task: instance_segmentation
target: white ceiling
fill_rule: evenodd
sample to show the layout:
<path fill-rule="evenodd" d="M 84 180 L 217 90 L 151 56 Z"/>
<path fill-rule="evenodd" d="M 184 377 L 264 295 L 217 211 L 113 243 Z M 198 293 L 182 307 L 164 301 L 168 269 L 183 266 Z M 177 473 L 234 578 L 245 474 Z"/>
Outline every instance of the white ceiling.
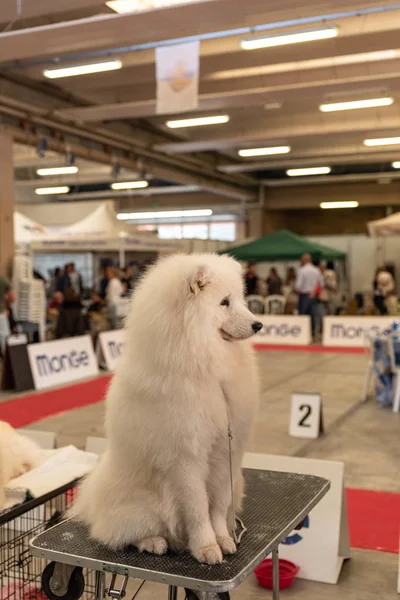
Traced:
<path fill-rule="evenodd" d="M 400 147 L 367 148 L 363 143 L 364 138 L 400 136 L 400 3 L 379 4 L 376 0 L 328 0 L 297 2 L 293 0 L 202 0 L 160 10 L 118 15 L 97 0 L 38 0 L 34 3 L 22 2 L 22 16 L 17 17 L 15 0 L 2 0 L 0 47 L 0 115 L 25 115 L 37 124 L 36 135 L 52 135 L 40 132 L 48 125 L 64 131 L 65 143 L 80 145 L 80 135 L 95 144 L 106 144 L 105 140 L 129 154 L 124 160 L 125 175 L 134 176 L 143 159 L 150 176 L 180 184 L 187 184 L 248 200 L 256 199 L 258 182 L 270 178 L 283 178 L 286 167 L 325 164 L 338 167 L 338 174 L 355 174 L 385 170 L 400 154 Z M 211 35 L 212 39 L 202 39 L 199 110 L 186 116 L 202 116 L 225 113 L 230 115 L 229 124 L 170 131 L 164 126 L 168 116 L 156 116 L 154 47 L 160 42 L 190 36 Z M 322 23 L 339 27 L 338 38 L 250 51 L 241 50 L 240 40 L 252 33 L 237 34 L 234 30 L 258 27 L 268 34 L 319 27 Z M 97 53 L 106 50 L 124 63 L 120 71 L 49 81 L 43 77 L 43 70 L 56 64 L 73 64 L 99 60 Z M 391 95 L 395 102 L 389 107 L 337 113 L 321 113 L 317 107 L 324 102 L 367 98 Z M 80 184 L 111 181 L 110 166 L 116 158 L 111 151 L 110 161 L 87 160 L 88 154 L 80 156 Z M 35 180 L 36 150 L 21 144 L 15 151 L 16 165 L 23 178 Z M 238 156 L 238 148 L 281 145 L 291 145 L 291 154 L 264 158 L 243 159 Z M 52 164 L 63 158 L 63 154 L 49 151 L 45 160 Z M 126 50 L 141 45 L 147 45 L 147 49 Z M 37 183 L 17 183 L 21 188 Z"/>

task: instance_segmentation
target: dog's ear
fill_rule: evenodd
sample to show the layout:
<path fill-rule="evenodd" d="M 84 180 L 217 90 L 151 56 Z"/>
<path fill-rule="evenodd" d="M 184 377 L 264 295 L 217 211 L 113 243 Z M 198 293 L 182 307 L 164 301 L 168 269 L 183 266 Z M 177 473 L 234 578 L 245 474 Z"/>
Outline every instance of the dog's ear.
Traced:
<path fill-rule="evenodd" d="M 201 265 L 193 272 L 189 278 L 189 288 L 191 293 L 196 294 L 200 291 L 206 286 L 210 279 L 210 274 L 209 270 L 206 265 Z"/>

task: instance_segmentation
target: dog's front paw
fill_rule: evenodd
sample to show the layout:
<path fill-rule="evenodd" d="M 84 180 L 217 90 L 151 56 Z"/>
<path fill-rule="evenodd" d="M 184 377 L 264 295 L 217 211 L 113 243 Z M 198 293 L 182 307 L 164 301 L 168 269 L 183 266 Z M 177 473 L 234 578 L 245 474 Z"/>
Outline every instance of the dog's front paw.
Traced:
<path fill-rule="evenodd" d="M 159 555 L 163 555 L 167 552 L 168 546 L 167 541 L 163 537 L 157 536 L 153 536 L 151 537 L 145 538 L 140 541 L 137 546 L 140 552 L 147 552 Z"/>
<path fill-rule="evenodd" d="M 217 541 L 224 555 L 225 554 L 232 554 L 236 553 L 237 550 L 236 545 L 233 539 L 229 536 L 224 536 L 222 537 L 217 537 Z"/>
<path fill-rule="evenodd" d="M 205 563 L 210 565 L 214 565 L 222 562 L 223 558 L 221 550 L 218 544 L 213 544 L 211 545 L 196 549 L 193 549 L 192 552 L 193 556 L 201 563 Z"/>

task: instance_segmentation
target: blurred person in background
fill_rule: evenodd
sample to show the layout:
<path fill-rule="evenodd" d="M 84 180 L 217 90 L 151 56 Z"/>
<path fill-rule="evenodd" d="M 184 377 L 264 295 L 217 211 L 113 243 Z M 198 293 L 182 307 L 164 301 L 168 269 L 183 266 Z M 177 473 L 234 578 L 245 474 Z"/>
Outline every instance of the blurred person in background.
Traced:
<path fill-rule="evenodd" d="M 49 305 L 48 307 L 49 311 L 55 311 L 55 314 L 59 314 L 60 311 L 62 307 L 64 301 L 64 297 L 63 293 L 59 291 L 54 291 L 52 300 L 50 300 Z"/>
<path fill-rule="evenodd" d="M 257 295 L 258 291 L 259 285 L 258 286 L 259 279 L 256 273 L 256 267 L 255 263 L 248 263 L 247 269 L 245 277 L 245 296 L 253 295 Z"/>
<path fill-rule="evenodd" d="M 126 285 L 126 291 L 128 292 L 127 296 L 131 293 L 137 284 L 140 274 L 138 267 L 135 265 L 129 265 L 124 268 L 123 272 L 122 283 Z"/>
<path fill-rule="evenodd" d="M 83 335 L 85 331 L 85 325 L 82 313 L 82 304 L 79 295 L 77 295 L 71 286 L 66 292 L 62 306 L 60 310 L 56 328 L 56 338 L 72 337 L 74 336 Z"/>
<path fill-rule="evenodd" d="M 59 277 L 57 285 L 57 290 L 63 293 L 64 297 L 66 297 L 68 289 L 72 289 L 77 297 L 81 297 L 83 290 L 82 278 L 80 274 L 76 271 L 74 263 L 69 263 L 65 265 L 64 274 Z"/>
<path fill-rule="evenodd" d="M 298 311 L 300 315 L 307 315 L 311 316 L 312 335 L 315 336 L 316 326 L 316 316 L 317 294 L 324 286 L 324 281 L 321 271 L 312 262 L 311 254 L 307 253 L 301 257 L 301 265 L 298 272 L 295 288 L 298 294 Z"/>
<path fill-rule="evenodd" d="M 49 291 L 50 296 L 53 297 L 54 292 L 58 289 L 58 281 L 62 274 L 61 272 L 61 268 L 60 267 L 56 267 L 53 272 L 53 273 L 50 278 L 50 282 Z"/>
<path fill-rule="evenodd" d="M 95 343 L 100 332 L 110 329 L 110 324 L 106 302 L 101 298 L 100 293 L 96 290 L 92 290 L 91 295 L 91 303 L 88 307 L 86 316 L 88 329 L 89 329 Z"/>
<path fill-rule="evenodd" d="M 121 299 L 124 289 L 121 281 L 118 276 L 117 271 L 114 267 L 106 267 L 106 275 L 108 279 L 108 284 L 106 290 L 106 300 L 108 307 L 111 323 L 113 328 L 116 328 L 117 324 L 117 316 L 116 305 Z"/>
<path fill-rule="evenodd" d="M 272 267 L 269 272 L 268 276 L 266 280 L 267 286 L 267 295 L 282 295 L 282 281 L 275 267 Z"/>
<path fill-rule="evenodd" d="M 7 337 L 11 334 L 8 317 L 6 312 L 7 296 L 11 289 L 10 284 L 6 277 L 0 274 L 0 352 L 4 355 L 6 341 Z"/>
<path fill-rule="evenodd" d="M 13 309 L 13 305 L 16 301 L 16 294 L 14 290 L 10 289 L 6 295 L 6 313 L 8 318 L 10 330 L 12 334 L 18 333 L 17 322 L 15 319 Z"/>
<path fill-rule="evenodd" d="M 54 339 L 56 336 L 56 332 L 58 320 L 60 313 L 62 309 L 64 300 L 64 296 L 62 292 L 58 291 L 54 291 L 53 296 L 49 303 L 47 311 L 48 327 L 48 339 Z"/>
<path fill-rule="evenodd" d="M 326 304 L 326 314 L 331 315 L 335 314 L 335 308 L 337 304 L 337 299 L 338 289 L 336 273 L 334 269 L 334 265 L 332 261 L 328 261 L 323 271 L 324 281 L 324 301 Z"/>
<path fill-rule="evenodd" d="M 109 281 L 106 275 L 106 271 L 107 267 L 103 265 L 101 265 L 99 269 L 99 275 L 96 287 L 98 289 L 100 296 L 104 301 L 105 299 L 107 286 Z"/>
<path fill-rule="evenodd" d="M 83 293 L 83 283 L 81 275 L 78 271 L 76 271 L 75 265 L 74 263 L 70 263 L 70 267 L 69 276 L 70 286 L 73 290 L 76 296 L 80 298 L 82 297 Z"/>
<path fill-rule="evenodd" d="M 373 282 L 374 302 L 375 309 L 377 310 L 378 314 L 383 315 L 387 315 L 387 309 L 385 304 L 385 300 L 382 288 L 378 285 L 379 276 L 385 271 L 383 267 L 378 267 L 375 273 L 375 277 Z"/>
<path fill-rule="evenodd" d="M 287 287 L 291 289 L 291 291 L 294 291 L 297 277 L 296 271 L 294 267 L 289 267 L 286 272 L 285 287 Z"/>
<path fill-rule="evenodd" d="M 378 293 L 377 298 L 379 298 L 379 305 L 381 310 L 384 311 L 379 314 L 384 314 L 395 315 L 397 312 L 397 299 L 394 279 L 391 273 L 384 267 L 377 272 L 376 279 L 376 289 Z"/>
<path fill-rule="evenodd" d="M 106 267 L 106 276 L 108 280 L 106 291 L 106 298 L 107 304 L 114 304 L 120 299 L 122 294 L 124 290 L 123 286 L 117 272 L 117 269 L 113 267 Z"/>

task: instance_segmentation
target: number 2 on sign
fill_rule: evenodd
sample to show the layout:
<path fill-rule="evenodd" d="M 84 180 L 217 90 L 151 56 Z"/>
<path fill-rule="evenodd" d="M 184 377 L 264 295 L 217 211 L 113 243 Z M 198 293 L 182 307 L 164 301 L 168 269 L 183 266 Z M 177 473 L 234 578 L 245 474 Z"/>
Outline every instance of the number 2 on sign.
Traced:
<path fill-rule="evenodd" d="M 311 427 L 311 424 L 307 422 L 306 421 L 310 415 L 312 411 L 311 405 L 303 404 L 299 406 L 299 411 L 304 414 L 299 422 L 299 426 L 304 427 Z"/>
<path fill-rule="evenodd" d="M 289 435 L 295 437 L 316 439 L 322 431 L 322 402 L 320 394 L 312 393 L 293 393 L 291 399 L 291 411 L 289 429 Z"/>

